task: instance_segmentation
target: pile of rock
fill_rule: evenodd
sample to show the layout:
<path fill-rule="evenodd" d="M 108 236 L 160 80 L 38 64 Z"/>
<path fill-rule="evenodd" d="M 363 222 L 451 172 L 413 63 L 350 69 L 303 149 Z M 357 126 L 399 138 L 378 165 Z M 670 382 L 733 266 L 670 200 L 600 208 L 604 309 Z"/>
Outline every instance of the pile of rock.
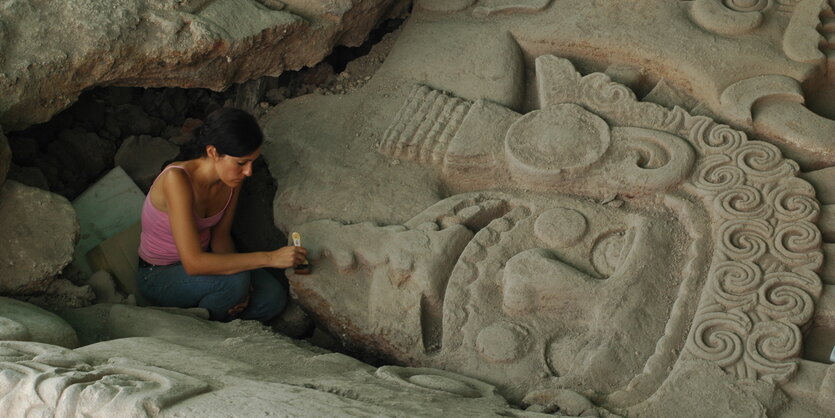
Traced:
<path fill-rule="evenodd" d="M 79 227 L 73 208 L 68 200 L 56 194 L 10 180 L 4 182 L 0 188 L 0 228 L 3 232 L 0 238 L 0 294 L 24 298 L 51 293 L 67 295 L 71 298 L 70 305 L 84 305 L 92 300 L 92 292 L 81 290 L 80 293 L 68 290 L 66 281 L 58 280 L 63 269 L 72 259 L 74 248 L 79 236 Z"/>
<path fill-rule="evenodd" d="M 53 191 L 72 200 L 115 165 L 122 165 L 132 176 L 137 169 L 136 178 L 148 177 L 138 166 L 149 160 L 158 168 L 161 163 L 178 155 L 177 144 L 169 141 L 182 142 L 183 134 L 181 127 L 189 116 L 199 117 L 223 105 L 223 95 L 205 90 L 117 88 L 113 87 L 90 91 L 75 105 L 55 117 L 51 122 L 9 134 L 13 158 L 9 177 L 27 185 Z M 141 152 L 137 152 L 138 144 L 145 144 Z"/>

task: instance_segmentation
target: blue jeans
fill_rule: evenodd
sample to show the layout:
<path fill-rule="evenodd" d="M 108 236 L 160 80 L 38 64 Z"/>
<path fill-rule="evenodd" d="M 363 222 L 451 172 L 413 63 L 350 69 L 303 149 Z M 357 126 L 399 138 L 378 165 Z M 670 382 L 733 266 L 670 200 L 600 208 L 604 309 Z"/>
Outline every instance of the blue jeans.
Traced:
<path fill-rule="evenodd" d="M 137 285 L 143 296 L 156 306 L 187 308 L 198 307 L 208 309 L 211 320 L 228 321 L 239 318 L 256 320 L 266 322 L 276 317 L 287 305 L 287 292 L 283 285 L 267 271 L 260 269 L 228 275 L 193 276 L 188 274 L 180 263 L 163 266 L 140 267 L 137 276 Z M 250 296 L 248 307 L 236 315 L 229 315 L 228 310 L 246 300 Z"/>

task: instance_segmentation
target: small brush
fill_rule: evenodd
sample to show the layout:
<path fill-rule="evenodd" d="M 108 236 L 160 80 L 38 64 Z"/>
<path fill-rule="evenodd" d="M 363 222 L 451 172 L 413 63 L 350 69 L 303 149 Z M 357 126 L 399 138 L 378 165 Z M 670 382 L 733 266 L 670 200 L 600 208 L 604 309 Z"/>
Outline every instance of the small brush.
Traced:
<path fill-rule="evenodd" d="M 302 275 L 310 274 L 311 271 L 311 267 L 306 258 L 301 264 L 295 266 L 294 269 L 295 274 Z M 297 247 L 301 247 L 301 237 L 298 232 L 294 232 L 291 234 L 293 245 Z"/>

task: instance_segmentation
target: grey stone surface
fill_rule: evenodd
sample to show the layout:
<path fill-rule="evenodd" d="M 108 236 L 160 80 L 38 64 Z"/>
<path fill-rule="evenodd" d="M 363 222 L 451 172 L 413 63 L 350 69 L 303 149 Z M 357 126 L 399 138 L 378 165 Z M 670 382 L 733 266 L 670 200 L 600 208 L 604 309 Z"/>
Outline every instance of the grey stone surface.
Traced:
<path fill-rule="evenodd" d="M 827 378 L 817 369 L 800 367 L 805 331 L 832 301 L 817 272 L 832 270 L 822 250 L 832 239 L 832 215 L 799 170 L 834 164 L 828 118 L 798 104 L 804 99 L 797 80 L 816 76 L 796 73 L 823 63 L 797 60 L 792 48 L 817 44 L 811 19 L 830 16 L 823 1 L 776 5 L 761 1 L 746 15 L 740 2 L 617 2 L 590 9 L 587 2 L 514 1 L 420 2 L 374 76 L 357 90 L 316 94 L 283 101 L 263 119 L 269 141 L 262 151 L 278 184 L 274 207 L 276 223 L 285 233 L 300 232 L 312 265 L 312 275 L 287 275 L 300 304 L 346 349 L 416 367 L 429 366 L 455 371 L 496 385 L 504 396 L 518 403 L 536 391 L 552 389 L 536 401 L 542 411 L 562 403 L 579 414 L 586 404 L 558 390 L 571 390 L 592 402 L 631 415 L 665 416 L 678 395 L 710 400 L 710 391 L 741 391 L 716 408 L 732 413 L 778 414 L 785 406 L 763 394 L 801 384 L 790 403 L 802 409 L 830 408 L 820 398 Z M 714 374 L 683 391 L 691 360 L 707 361 L 732 377 L 726 381 Z M 686 415 L 711 415 L 711 404 L 690 402 Z M 768 17 L 743 30 L 731 18 Z M 635 90 L 612 80 L 604 71 L 620 74 Z M 830 173 L 821 173 L 815 185 L 831 184 Z M 745 130 L 771 143 L 750 139 Z M 595 27 L 594 37 L 579 27 Z M 835 334 L 830 324 L 822 332 Z"/>
<path fill-rule="evenodd" d="M 59 316 L 31 304 L 6 297 L 0 297 L 0 340 L 27 341 L 37 342 L 55 345 L 67 348 L 77 348 L 79 341 L 74 329 Z"/>
<path fill-rule="evenodd" d="M 69 409 L 93 417 L 132 416 L 195 416 L 208 417 L 280 415 L 285 416 L 392 416 L 435 417 L 440 415 L 489 417 L 493 416 L 540 417 L 548 416 L 511 407 L 492 385 L 458 374 L 430 368 L 374 367 L 344 355 L 330 352 L 273 333 L 253 322 L 213 323 L 185 315 L 122 305 L 99 305 L 95 307 L 68 311 L 64 314 L 80 333 L 106 335 L 112 339 L 69 350 L 45 344 L 0 341 L 0 369 L 8 379 L 0 388 L 0 408 L 14 416 L 35 409 L 48 416 Z M 36 395 L 47 390 L 56 396 L 43 397 Z"/>
<path fill-rule="evenodd" d="M 315 65 L 337 45 L 360 45 L 371 30 L 381 19 L 401 15 L 410 2 L 401 0 L 319 1 L 288 1 L 286 7 L 276 7 L 277 2 L 200 0 L 148 2 L 133 0 L 67 2 L 44 7 L 36 0 L 22 0 L 9 3 L 0 10 L 0 19 L 4 22 L 0 39 L 0 48 L 4 51 L 0 66 L 0 124 L 14 130 L 47 120 L 54 114 L 72 104 L 83 90 L 95 85 L 112 85 L 154 87 L 200 87 L 222 90 L 230 85 L 266 75 L 279 75 L 282 71 Z M 53 22 L 67 22 L 57 26 Z"/>
<path fill-rule="evenodd" d="M 21 300 L 51 311 L 58 311 L 71 308 L 78 308 L 88 306 L 94 302 L 96 297 L 95 293 L 89 285 L 77 285 L 65 278 L 58 278 L 52 282 L 44 291 L 34 294 L 18 296 Z M 71 269 L 70 265 L 65 271 Z"/>
<path fill-rule="evenodd" d="M 45 291 L 60 272 L 72 259 L 73 251 L 79 235 L 79 225 L 72 206 L 65 198 L 47 191 L 23 185 L 13 181 L 7 181 L 0 190 L 0 258 L 0 295 L 22 295 Z"/>

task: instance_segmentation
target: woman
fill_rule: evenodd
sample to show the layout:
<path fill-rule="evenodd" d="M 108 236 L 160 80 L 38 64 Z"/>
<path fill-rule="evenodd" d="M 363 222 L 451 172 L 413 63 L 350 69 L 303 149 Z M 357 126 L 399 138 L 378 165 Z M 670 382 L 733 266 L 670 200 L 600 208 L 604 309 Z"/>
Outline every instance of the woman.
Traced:
<path fill-rule="evenodd" d="M 263 267 L 286 268 L 302 263 L 307 253 L 304 248 L 289 246 L 266 252 L 236 253 L 230 232 L 243 179 L 252 175 L 253 161 L 259 157 L 264 135 L 253 116 L 239 109 L 223 108 L 209 115 L 202 126 L 195 129 L 190 147 L 198 149 L 197 158 L 174 162 L 164 168 L 152 185 L 143 204 L 141 219 L 142 228 L 139 250 L 138 286 L 144 297 L 156 305 L 186 308 L 199 307 L 207 309 L 212 320 L 227 321 L 238 318 L 268 322 L 282 311 L 287 301 L 287 290 Z"/>

